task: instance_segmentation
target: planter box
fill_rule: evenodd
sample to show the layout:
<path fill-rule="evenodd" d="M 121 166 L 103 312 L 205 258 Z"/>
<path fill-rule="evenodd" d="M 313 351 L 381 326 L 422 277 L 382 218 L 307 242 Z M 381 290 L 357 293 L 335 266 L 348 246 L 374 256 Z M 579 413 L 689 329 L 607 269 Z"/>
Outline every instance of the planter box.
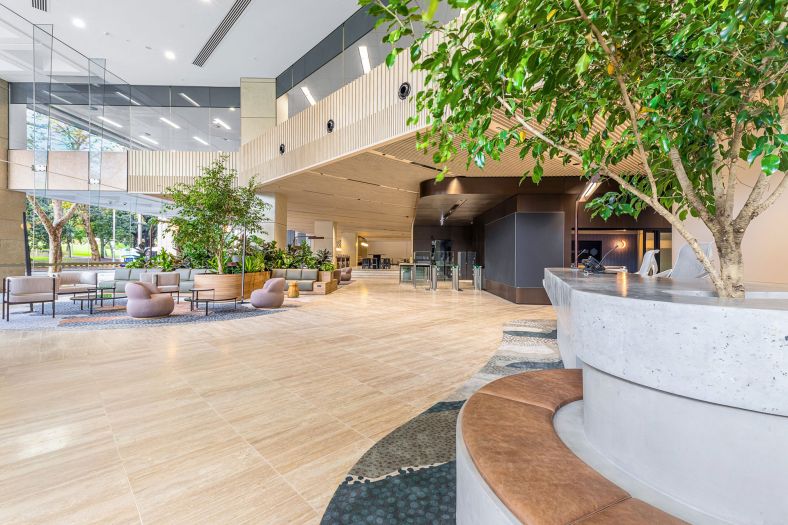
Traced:
<path fill-rule="evenodd" d="M 332 271 L 319 271 L 318 276 L 318 281 L 323 282 L 328 282 L 334 280 L 334 272 Z"/>
<path fill-rule="evenodd" d="M 241 274 L 201 274 L 195 276 L 194 285 L 195 288 L 211 288 L 215 290 L 215 297 L 219 300 L 237 298 L 241 298 Z M 253 290 L 261 288 L 263 284 L 270 276 L 270 272 L 255 272 L 244 274 L 244 298 L 248 300 Z"/>

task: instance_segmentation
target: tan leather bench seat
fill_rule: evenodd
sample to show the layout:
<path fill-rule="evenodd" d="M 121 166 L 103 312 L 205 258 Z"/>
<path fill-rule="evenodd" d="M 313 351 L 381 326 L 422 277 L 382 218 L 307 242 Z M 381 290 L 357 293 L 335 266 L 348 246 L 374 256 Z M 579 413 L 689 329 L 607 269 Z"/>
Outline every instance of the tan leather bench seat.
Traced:
<path fill-rule="evenodd" d="M 580 370 L 547 370 L 513 375 L 495 381 L 482 388 L 468 400 L 463 408 L 461 426 L 463 441 L 480 475 L 501 501 L 519 520 L 528 525 L 603 524 L 678 524 L 683 522 L 641 501 L 632 499 L 628 493 L 588 466 L 566 447 L 553 428 L 553 416 L 560 407 L 570 402 L 582 399 L 582 378 Z"/>

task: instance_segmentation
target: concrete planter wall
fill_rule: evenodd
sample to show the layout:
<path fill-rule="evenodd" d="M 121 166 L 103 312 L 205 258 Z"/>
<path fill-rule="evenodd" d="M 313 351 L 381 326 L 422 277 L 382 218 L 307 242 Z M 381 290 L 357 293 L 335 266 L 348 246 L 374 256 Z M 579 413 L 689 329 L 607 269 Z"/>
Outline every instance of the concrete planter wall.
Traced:
<path fill-rule="evenodd" d="M 569 269 L 546 269 L 544 284 L 558 315 L 558 346 L 566 367 L 583 369 L 584 387 L 583 431 L 594 449 L 624 472 L 666 496 L 726 523 L 783 523 L 788 513 L 788 456 L 785 452 L 788 434 L 788 292 L 765 290 L 749 285 L 746 300 L 716 299 L 708 282 L 647 278 L 632 274 L 588 275 Z"/>

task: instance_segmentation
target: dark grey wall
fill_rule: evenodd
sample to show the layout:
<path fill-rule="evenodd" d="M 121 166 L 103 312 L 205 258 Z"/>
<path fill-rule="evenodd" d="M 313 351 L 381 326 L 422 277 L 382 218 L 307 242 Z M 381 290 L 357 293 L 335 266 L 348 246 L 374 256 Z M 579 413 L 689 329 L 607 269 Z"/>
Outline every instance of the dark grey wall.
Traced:
<path fill-rule="evenodd" d="M 414 251 L 431 251 L 432 240 L 452 240 L 452 251 L 456 252 L 461 251 L 475 251 L 474 236 L 472 225 L 454 226 L 437 226 L 414 226 L 413 233 L 413 247 Z"/>
<path fill-rule="evenodd" d="M 539 213 L 516 213 L 515 245 L 516 253 L 516 277 L 515 286 L 519 288 L 541 288 L 544 275 L 544 267 L 564 267 L 564 212 L 541 212 Z"/>
<path fill-rule="evenodd" d="M 485 241 L 484 252 L 485 278 L 511 286 L 515 286 L 516 277 L 515 266 L 515 236 L 516 214 L 513 213 L 485 225 Z"/>

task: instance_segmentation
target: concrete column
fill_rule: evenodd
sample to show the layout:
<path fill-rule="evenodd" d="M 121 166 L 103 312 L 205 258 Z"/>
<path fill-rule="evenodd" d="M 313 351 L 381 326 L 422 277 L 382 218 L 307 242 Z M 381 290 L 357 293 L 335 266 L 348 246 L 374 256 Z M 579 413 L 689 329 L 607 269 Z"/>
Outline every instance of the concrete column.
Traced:
<path fill-rule="evenodd" d="M 281 194 L 261 194 L 258 197 L 271 206 L 265 215 L 271 220 L 263 224 L 264 233 L 260 236 L 267 240 L 274 240 L 281 249 L 287 247 L 287 197 Z"/>
<path fill-rule="evenodd" d="M 0 279 L 13 275 L 24 275 L 25 269 L 25 255 L 23 221 L 22 217 L 25 210 L 25 194 L 8 190 L 8 164 L 9 126 L 8 83 L 0 80 Z"/>
<path fill-rule="evenodd" d="M 340 237 L 342 248 L 341 254 L 350 257 L 350 266 L 355 267 L 358 262 L 357 240 L 358 236 L 356 232 L 341 231 Z"/>
<path fill-rule="evenodd" d="M 314 223 L 314 235 L 318 237 L 325 237 L 322 239 L 313 239 L 313 250 L 316 251 L 327 249 L 332 255 L 332 260 L 334 260 L 335 252 L 335 224 L 333 221 L 323 220 L 316 220 Z"/>
<path fill-rule="evenodd" d="M 244 144 L 262 134 L 264 130 L 274 127 L 277 123 L 277 107 L 275 79 L 255 78 L 240 78 L 241 116 L 241 143 Z"/>

